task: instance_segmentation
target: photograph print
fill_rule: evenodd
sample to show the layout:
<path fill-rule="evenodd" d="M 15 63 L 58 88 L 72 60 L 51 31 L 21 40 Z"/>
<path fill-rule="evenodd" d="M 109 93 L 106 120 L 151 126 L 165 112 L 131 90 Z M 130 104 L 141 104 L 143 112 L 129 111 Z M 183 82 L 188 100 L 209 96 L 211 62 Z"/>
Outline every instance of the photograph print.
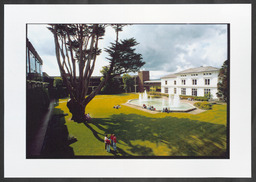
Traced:
<path fill-rule="evenodd" d="M 109 159 L 122 158 L 126 159 L 141 158 L 178 158 L 185 159 L 190 158 L 229 159 L 229 28 L 229 24 L 86 24 L 44 24 L 28 23 L 26 27 L 26 158 L 49 158 L 53 159 L 78 158 L 104 158 Z"/>

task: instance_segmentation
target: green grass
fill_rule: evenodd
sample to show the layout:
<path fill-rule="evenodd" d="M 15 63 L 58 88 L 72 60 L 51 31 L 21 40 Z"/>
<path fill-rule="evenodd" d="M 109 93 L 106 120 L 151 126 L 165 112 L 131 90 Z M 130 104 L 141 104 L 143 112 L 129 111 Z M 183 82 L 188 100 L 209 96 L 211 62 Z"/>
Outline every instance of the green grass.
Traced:
<path fill-rule="evenodd" d="M 137 94 L 120 94 L 118 95 L 98 95 L 92 100 L 86 108 L 86 113 L 90 113 L 93 118 L 90 124 L 78 123 L 71 121 L 71 115 L 66 105 L 66 99 L 62 100 L 56 108 L 60 109 L 69 115 L 65 117 L 69 134 L 76 137 L 78 141 L 70 145 L 73 149 L 76 156 L 113 156 L 113 154 L 105 152 L 103 140 L 105 134 L 115 133 L 117 137 L 118 156 L 123 156 L 225 156 L 226 150 L 226 105 L 213 105 L 213 109 L 195 115 L 187 113 L 161 113 L 153 114 L 123 105 L 130 99 L 138 98 Z M 121 109 L 114 109 L 113 106 L 118 104 L 122 106 Z"/>

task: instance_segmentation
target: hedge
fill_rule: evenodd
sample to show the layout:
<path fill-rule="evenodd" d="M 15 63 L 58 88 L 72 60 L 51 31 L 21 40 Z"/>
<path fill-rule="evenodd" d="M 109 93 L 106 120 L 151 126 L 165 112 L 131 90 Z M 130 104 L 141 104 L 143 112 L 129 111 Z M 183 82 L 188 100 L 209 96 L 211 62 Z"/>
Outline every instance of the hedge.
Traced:
<path fill-rule="evenodd" d="M 189 98 L 194 100 L 195 98 L 195 96 L 181 95 L 180 94 L 180 99 L 188 99 Z"/>
<path fill-rule="evenodd" d="M 198 102 L 194 103 L 194 107 L 195 106 L 199 108 L 204 110 L 208 110 L 212 109 L 212 104 L 208 102 L 204 102 L 206 101 L 202 102 Z"/>
<path fill-rule="evenodd" d="M 158 98 L 162 97 L 163 96 L 167 96 L 168 98 L 169 94 L 158 92 L 154 92 L 152 91 L 148 93 L 153 96 L 159 96 Z M 156 98 L 158 97 L 154 97 Z"/>
<path fill-rule="evenodd" d="M 198 96 L 194 98 L 194 100 L 199 101 L 208 101 L 208 98 L 200 96 Z"/>
<path fill-rule="evenodd" d="M 158 95 L 155 95 L 151 96 L 151 98 L 161 98 L 163 96 Z"/>
<path fill-rule="evenodd" d="M 37 88 L 27 89 L 26 102 L 26 121 L 27 119 L 26 126 L 26 130 L 28 139 L 31 140 L 35 133 L 39 127 L 41 123 L 41 121 L 43 117 L 47 111 L 49 106 L 50 100 L 48 92 L 45 88 L 39 87 L 35 87 Z"/>

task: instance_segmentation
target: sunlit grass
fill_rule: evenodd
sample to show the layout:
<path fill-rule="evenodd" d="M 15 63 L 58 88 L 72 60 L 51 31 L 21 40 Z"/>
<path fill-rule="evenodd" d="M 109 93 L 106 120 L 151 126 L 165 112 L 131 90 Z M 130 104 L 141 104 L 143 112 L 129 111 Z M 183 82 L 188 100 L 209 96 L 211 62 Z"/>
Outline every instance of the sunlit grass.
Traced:
<path fill-rule="evenodd" d="M 195 115 L 187 113 L 161 113 L 153 114 L 124 105 L 128 100 L 138 98 L 138 94 L 121 94 L 119 95 L 98 95 L 92 100 L 86 108 L 86 113 L 90 113 L 93 118 L 91 123 L 86 126 L 85 124 L 73 122 L 66 104 L 67 99 L 60 100 L 58 108 L 59 108 L 69 115 L 65 117 L 69 133 L 77 138 L 78 141 L 69 146 L 73 148 L 75 155 L 98 156 L 113 156 L 113 154 L 105 152 L 103 140 L 105 134 L 116 133 L 118 141 L 118 155 L 123 156 L 224 156 L 226 151 L 226 122 L 227 105 L 213 105 L 213 109 Z M 121 109 L 114 109 L 113 106 L 118 104 L 121 105 Z"/>

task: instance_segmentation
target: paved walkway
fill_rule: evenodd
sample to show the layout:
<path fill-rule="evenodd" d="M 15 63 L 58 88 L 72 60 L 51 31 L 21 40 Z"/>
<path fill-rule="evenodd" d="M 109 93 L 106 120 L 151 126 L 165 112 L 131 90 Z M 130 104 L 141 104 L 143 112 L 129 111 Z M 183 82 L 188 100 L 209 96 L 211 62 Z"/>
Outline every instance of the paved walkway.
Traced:
<path fill-rule="evenodd" d="M 49 105 L 48 111 L 42 119 L 41 125 L 39 127 L 38 131 L 37 131 L 35 136 L 31 143 L 27 152 L 28 155 L 31 156 L 40 156 L 40 155 L 44 140 L 48 125 L 50 118 L 51 117 L 54 106 L 55 101 L 51 101 Z"/>

